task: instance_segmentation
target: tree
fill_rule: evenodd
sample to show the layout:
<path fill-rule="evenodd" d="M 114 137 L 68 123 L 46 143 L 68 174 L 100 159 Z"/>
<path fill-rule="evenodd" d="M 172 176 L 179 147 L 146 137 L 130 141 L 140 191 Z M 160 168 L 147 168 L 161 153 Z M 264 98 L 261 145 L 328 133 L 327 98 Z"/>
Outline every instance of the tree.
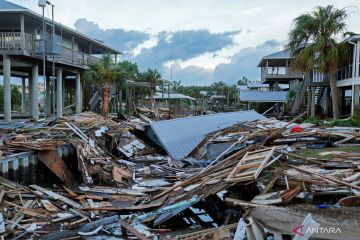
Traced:
<path fill-rule="evenodd" d="M 344 9 L 337 9 L 331 5 L 324 7 L 316 7 L 314 11 L 300 15 L 294 20 L 294 24 L 289 34 L 289 41 L 288 46 L 291 50 L 294 58 L 291 63 L 291 67 L 296 70 L 302 72 L 307 72 L 313 69 L 323 73 L 329 73 L 330 77 L 330 86 L 332 99 L 333 113 L 333 118 L 339 118 L 341 114 L 339 94 L 339 91 L 336 85 L 336 71 L 337 67 L 341 62 L 349 60 L 350 54 L 349 46 L 341 41 L 346 35 L 346 19 L 348 15 L 347 11 Z"/>
<path fill-rule="evenodd" d="M 104 54 L 100 61 L 90 66 L 88 70 L 85 73 L 85 79 L 93 82 L 102 84 L 102 108 L 101 112 L 103 116 L 107 116 L 109 112 L 110 85 L 113 84 L 121 78 L 121 77 L 110 55 L 111 54 Z"/>
<path fill-rule="evenodd" d="M 126 85 L 126 80 L 137 81 L 139 78 L 139 74 L 138 65 L 129 61 L 122 61 L 117 64 L 116 68 L 120 75 L 118 79 L 117 79 L 115 83 L 116 87 L 116 99 L 116 110 L 117 112 L 119 110 L 118 105 L 120 100 L 120 112 L 122 109 L 122 94 L 123 90 Z"/>
<path fill-rule="evenodd" d="M 172 81 L 173 86 L 172 89 L 175 93 L 177 90 L 181 85 L 181 81 Z"/>
<path fill-rule="evenodd" d="M 242 79 L 238 80 L 237 84 L 240 86 L 242 86 L 247 85 L 248 81 L 248 79 L 244 76 L 243 75 Z"/>
<path fill-rule="evenodd" d="M 157 83 L 161 81 L 161 74 L 155 69 L 148 69 L 147 71 L 143 73 L 143 80 L 144 80 L 150 83 L 150 95 L 151 101 L 153 100 L 153 96 L 155 92 L 156 86 Z"/>
<path fill-rule="evenodd" d="M 21 93 L 17 87 L 16 85 L 12 85 L 11 88 L 11 107 L 13 111 L 16 107 L 22 106 L 21 105 Z M 4 108 L 3 85 L 0 85 L 0 112 L 3 112 L 4 110 Z"/>

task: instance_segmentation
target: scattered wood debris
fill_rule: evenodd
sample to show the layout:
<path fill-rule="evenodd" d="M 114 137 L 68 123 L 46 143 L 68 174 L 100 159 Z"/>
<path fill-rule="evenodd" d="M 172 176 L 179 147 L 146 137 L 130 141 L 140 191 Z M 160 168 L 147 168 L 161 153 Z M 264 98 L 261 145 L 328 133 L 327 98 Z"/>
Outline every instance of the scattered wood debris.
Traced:
<path fill-rule="evenodd" d="M 353 210 L 360 205 L 360 151 L 345 151 L 343 147 L 360 146 L 360 128 L 317 128 L 308 124 L 296 128 L 302 131 L 293 131 L 297 121 L 283 122 L 273 119 L 238 122 L 232 126 L 209 133 L 185 158 L 178 160 L 172 159 L 161 144 L 149 131 L 150 116 L 162 114 L 169 115 L 168 109 L 160 109 L 156 112 L 143 108 L 138 108 L 137 118 L 104 118 L 94 113 L 88 112 L 59 119 L 49 119 L 30 125 L 16 125 L 13 131 L 5 133 L 1 153 L 1 164 L 8 163 L 7 168 L 3 164 L 0 180 L 0 235 L 4 238 L 27 238 L 58 239 L 95 236 L 106 238 L 110 236 L 132 239 L 170 239 L 233 239 L 234 235 L 241 239 L 263 239 L 268 235 L 280 236 L 300 224 L 309 213 L 322 224 L 328 220 L 327 213 L 335 219 L 339 216 L 348 216 L 354 226 L 360 218 L 359 209 Z M 298 151 L 315 151 L 327 147 L 334 148 L 320 153 L 318 158 L 301 155 Z M 287 221 L 281 228 L 275 220 L 279 214 Z M 28 162 L 17 162 L 25 152 Z M 30 175 L 46 176 L 38 181 Z M 351 239 L 357 235 L 351 234 L 345 235 Z M 174 146 L 180 147 L 174 137 Z M 26 165 L 31 159 L 39 160 Z M 34 174 L 37 169 L 42 169 L 39 174 Z M 300 215 L 290 215 L 301 211 Z M 319 208 L 326 213 L 321 215 Z"/>

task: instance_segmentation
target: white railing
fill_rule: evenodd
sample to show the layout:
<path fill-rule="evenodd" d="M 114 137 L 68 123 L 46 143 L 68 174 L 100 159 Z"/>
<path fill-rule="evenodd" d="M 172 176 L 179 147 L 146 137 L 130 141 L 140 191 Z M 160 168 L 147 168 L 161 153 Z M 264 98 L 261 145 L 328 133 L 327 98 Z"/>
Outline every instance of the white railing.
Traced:
<path fill-rule="evenodd" d="M 37 55 L 42 54 L 43 46 L 41 45 L 42 41 L 38 39 L 34 39 L 33 35 L 25 33 L 24 36 L 23 45 L 22 43 L 21 32 L 0 32 L 0 50 L 6 51 L 25 50 L 30 51 L 32 55 Z M 74 50 L 70 48 L 62 47 L 60 57 L 57 57 L 57 60 L 75 64 L 80 66 L 93 64 L 99 61 L 99 59 L 89 54 L 80 51 Z M 47 45 L 46 43 L 46 48 L 50 48 L 52 46 L 49 42 Z M 50 53 L 51 49 L 48 49 L 46 51 Z M 24 49 L 22 49 L 22 44 L 23 46 Z"/>
<path fill-rule="evenodd" d="M 0 33 L 0 49 L 3 50 L 20 50 L 21 48 L 21 39 L 20 32 L 4 32 Z"/>

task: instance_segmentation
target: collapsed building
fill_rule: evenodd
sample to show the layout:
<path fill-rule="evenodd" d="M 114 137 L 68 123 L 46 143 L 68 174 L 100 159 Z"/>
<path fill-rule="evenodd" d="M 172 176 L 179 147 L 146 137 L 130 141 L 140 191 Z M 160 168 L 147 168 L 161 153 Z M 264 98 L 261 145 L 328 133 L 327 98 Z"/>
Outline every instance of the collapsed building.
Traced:
<path fill-rule="evenodd" d="M 297 118 L 287 122 L 267 118 L 254 111 L 241 111 L 159 121 L 154 121 L 141 114 L 129 118 L 123 117 L 104 118 L 94 113 L 87 112 L 62 118 L 49 118 L 36 123 L 26 121 L 9 124 L 7 130 L 2 133 L 0 185 L 1 213 L 0 232 L 6 238 L 30 238 L 55 239 L 96 237 L 100 239 L 116 238 L 163 239 L 261 239 L 269 238 L 286 239 L 302 235 L 322 239 L 357 239 L 359 222 L 359 177 L 358 162 L 360 152 L 336 150 L 358 146 L 360 138 L 359 129 L 342 127 L 321 128 L 308 124 L 296 124 Z M 334 149 L 321 152 L 321 157 L 315 158 L 300 154 L 303 150 L 312 152 L 325 147 Z"/>

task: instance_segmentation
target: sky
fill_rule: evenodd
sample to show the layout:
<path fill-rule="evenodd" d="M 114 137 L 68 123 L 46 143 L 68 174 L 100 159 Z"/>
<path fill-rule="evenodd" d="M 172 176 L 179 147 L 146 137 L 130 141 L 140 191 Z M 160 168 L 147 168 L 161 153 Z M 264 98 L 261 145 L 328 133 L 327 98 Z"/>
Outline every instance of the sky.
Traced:
<path fill-rule="evenodd" d="M 172 70 L 172 80 L 180 81 L 184 85 L 209 85 L 217 81 L 223 81 L 229 84 L 234 84 L 244 76 L 251 80 L 258 80 L 260 76 L 260 70 L 257 65 L 262 57 L 282 49 L 287 41 L 287 36 L 292 24 L 292 20 L 300 14 L 311 11 L 315 6 L 332 4 L 339 8 L 347 7 L 350 13 L 348 20 L 348 30 L 353 32 L 360 33 L 360 0 L 339 0 L 335 1 L 315 0 L 219 0 L 103 0 L 50 0 L 55 6 L 55 20 L 95 38 L 101 40 L 123 52 L 122 60 L 129 60 L 137 63 L 140 69 L 156 68 L 160 71 L 164 79 L 170 79 Z M 37 5 L 37 0 L 8 0 L 23 6 L 41 14 L 41 10 Z M 51 17 L 51 8 L 47 7 L 46 16 Z"/>

